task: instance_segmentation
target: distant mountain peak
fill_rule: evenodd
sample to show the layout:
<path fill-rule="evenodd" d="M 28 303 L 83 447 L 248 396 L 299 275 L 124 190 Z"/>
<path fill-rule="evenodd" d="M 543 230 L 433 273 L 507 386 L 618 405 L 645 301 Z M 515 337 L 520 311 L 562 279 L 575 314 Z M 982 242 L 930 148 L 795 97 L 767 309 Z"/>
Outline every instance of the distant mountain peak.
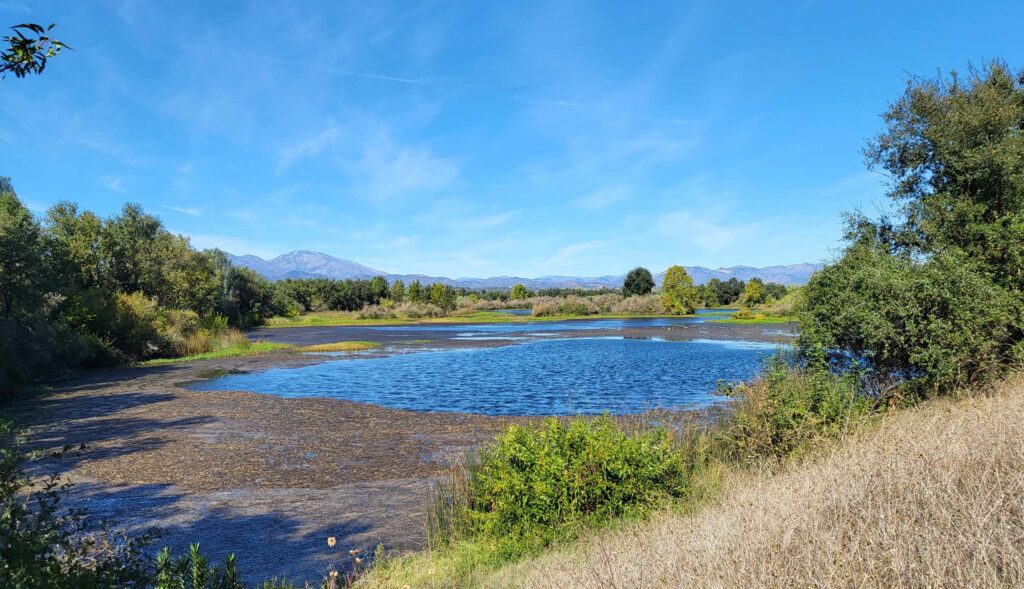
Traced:
<path fill-rule="evenodd" d="M 267 260 L 251 255 L 241 255 L 225 254 L 233 264 L 249 268 L 271 280 L 294 278 L 368 279 L 377 276 L 384 276 L 389 280 L 402 280 L 407 283 L 418 279 L 422 284 L 439 283 L 477 289 L 506 289 L 520 282 L 530 289 L 559 288 L 614 288 L 621 287 L 625 274 L 594 277 L 556 276 L 544 276 L 533 279 L 513 276 L 502 276 L 486 278 L 461 277 L 455 280 L 445 277 L 434 277 L 417 274 L 392 274 L 366 266 L 350 260 L 335 257 L 325 253 L 309 250 L 295 250 Z M 687 271 L 697 284 L 703 284 L 714 278 L 725 280 L 733 277 L 744 281 L 756 276 L 764 281 L 786 284 L 804 284 L 814 272 L 821 268 L 821 264 L 801 263 L 799 264 L 770 266 L 762 268 L 741 265 L 713 270 L 698 266 L 686 266 Z M 660 284 L 665 272 L 660 272 L 654 275 L 656 283 Z"/>

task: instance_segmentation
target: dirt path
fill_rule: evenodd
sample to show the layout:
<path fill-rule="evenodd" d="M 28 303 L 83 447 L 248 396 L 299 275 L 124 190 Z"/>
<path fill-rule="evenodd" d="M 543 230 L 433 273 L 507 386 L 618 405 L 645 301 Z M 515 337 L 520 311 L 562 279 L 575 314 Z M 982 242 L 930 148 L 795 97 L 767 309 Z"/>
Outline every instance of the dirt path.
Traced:
<path fill-rule="evenodd" d="M 85 443 L 90 449 L 82 454 L 44 463 L 41 467 L 65 473 L 75 482 L 73 501 L 103 519 L 136 532 L 155 526 L 164 530 L 158 545 L 180 550 L 197 540 L 210 555 L 221 558 L 233 551 L 250 581 L 280 574 L 297 581 L 318 577 L 331 561 L 340 565 L 349 548 L 371 550 L 379 543 L 396 550 L 420 548 L 425 538 L 425 513 L 431 477 L 438 475 L 454 457 L 493 435 L 511 421 L 505 418 L 397 411 L 333 399 L 287 399 L 246 392 L 191 392 L 178 386 L 218 370 L 255 370 L 320 361 L 290 353 L 95 373 L 84 379 L 60 385 L 56 391 L 12 406 L 18 423 L 32 428 L 31 443 L 37 447 L 54 448 Z M 330 551 L 325 543 L 328 535 L 338 538 L 338 546 Z"/>

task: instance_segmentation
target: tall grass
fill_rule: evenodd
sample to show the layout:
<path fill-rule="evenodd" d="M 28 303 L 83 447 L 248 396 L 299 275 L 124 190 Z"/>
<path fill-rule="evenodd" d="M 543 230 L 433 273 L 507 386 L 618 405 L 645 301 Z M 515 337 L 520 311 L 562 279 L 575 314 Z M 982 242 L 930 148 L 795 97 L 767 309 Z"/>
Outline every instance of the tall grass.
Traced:
<path fill-rule="evenodd" d="M 371 586 L 462 586 L 483 578 L 498 567 L 606 525 L 620 526 L 661 506 L 686 513 L 705 505 L 715 496 L 724 472 L 776 469 L 855 430 L 885 406 L 860 394 L 855 375 L 837 377 L 820 364 L 795 368 L 779 356 L 767 365 L 764 378 L 724 391 L 734 398 L 732 410 L 712 419 L 681 418 L 673 423 L 669 414 L 648 415 L 615 421 L 607 417 L 548 421 L 541 425 L 512 427 L 439 485 L 429 520 L 431 553 L 381 562 L 366 582 Z M 442 569 L 448 581 L 439 585 L 421 572 Z"/>
<path fill-rule="evenodd" d="M 761 469 L 732 470 L 726 479 L 720 501 L 692 514 L 664 512 L 648 522 L 629 523 L 616 530 L 595 535 L 579 545 L 507 569 L 480 585 L 568 589 L 602 587 L 672 588 L 679 587 L 1020 587 L 1024 585 L 1024 426 L 1024 379 L 1016 377 L 989 393 L 957 401 L 942 398 L 915 409 L 888 414 L 876 428 L 853 428 L 845 443 L 810 457 L 781 472 Z"/>

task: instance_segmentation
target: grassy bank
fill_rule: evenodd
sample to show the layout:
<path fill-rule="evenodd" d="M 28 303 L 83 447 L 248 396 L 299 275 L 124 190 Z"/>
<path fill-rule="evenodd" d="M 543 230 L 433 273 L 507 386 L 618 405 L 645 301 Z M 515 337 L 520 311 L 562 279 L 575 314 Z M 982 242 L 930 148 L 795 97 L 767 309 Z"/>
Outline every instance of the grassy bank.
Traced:
<path fill-rule="evenodd" d="M 786 587 L 804 586 L 861 587 L 1024 587 L 1024 425 L 1018 417 L 1024 412 L 1024 381 L 1019 376 L 1001 385 L 996 392 L 959 401 L 939 400 L 887 416 L 878 427 L 857 431 L 839 446 L 776 474 L 769 471 L 733 472 L 726 476 L 721 500 L 691 515 L 663 511 L 652 520 L 593 535 L 580 544 L 518 564 L 480 581 L 479 585 L 571 589 L 587 587 Z"/>
<path fill-rule="evenodd" d="M 434 544 L 429 552 L 382 561 L 359 585 L 365 587 L 536 587 L 564 589 L 591 587 L 992 586 L 1022 586 L 1024 575 L 1024 425 L 1015 416 L 1024 411 L 1024 379 L 1018 376 L 996 387 L 996 391 L 956 401 L 938 399 L 904 411 L 881 413 L 865 405 L 844 403 L 841 382 L 827 386 L 834 394 L 827 411 L 805 411 L 812 406 L 771 394 L 769 382 L 747 391 L 735 418 L 711 434 L 690 438 L 690 445 L 677 446 L 690 470 L 687 491 L 664 503 L 652 518 L 625 517 L 573 531 L 578 540 L 554 543 L 553 549 L 525 551 L 515 558 L 501 552 L 502 539 L 478 533 L 454 542 Z M 820 399 L 821 383 L 805 382 L 794 385 Z"/>
<path fill-rule="evenodd" d="M 756 317 L 747 319 L 737 318 L 730 318 L 710 319 L 709 322 L 718 323 L 722 323 L 740 325 L 757 325 L 778 324 L 789 323 L 798 321 L 798 317 L 794 316 L 758 316 Z"/>
<path fill-rule="evenodd" d="M 353 352 L 364 351 L 380 347 L 381 343 L 369 341 L 343 341 L 299 347 L 291 344 L 284 344 L 261 341 L 253 342 L 245 340 L 243 341 L 234 341 L 225 346 L 209 352 L 173 358 L 164 358 L 154 359 L 138 363 L 141 366 L 155 366 L 202 360 L 247 356 L 280 351 L 302 353 Z"/>
<path fill-rule="evenodd" d="M 444 317 L 366 319 L 359 317 L 357 312 L 326 311 L 308 313 L 294 317 L 274 317 L 267 320 L 265 326 L 272 328 L 326 326 L 374 326 L 426 324 L 475 323 L 521 323 L 575 320 L 643 318 L 669 318 L 692 317 L 694 315 L 640 314 L 614 313 L 584 315 L 558 315 L 538 317 L 527 315 L 514 315 L 493 311 L 480 311 L 464 314 L 455 314 Z"/>
<path fill-rule="evenodd" d="M 364 581 L 368 587 L 432 586 L 439 587 L 472 586 L 491 576 L 497 569 L 535 556 L 552 547 L 567 545 L 598 530 L 633 525 L 654 511 L 695 512 L 715 500 L 725 473 L 779 468 L 786 463 L 830 445 L 850 431 L 871 422 L 882 408 L 859 395 L 855 376 L 836 376 L 825 368 L 794 369 L 779 358 L 768 366 L 765 377 L 727 392 L 735 398 L 733 410 L 710 423 L 691 416 L 660 415 L 648 420 L 573 419 L 565 423 L 552 420 L 543 426 L 514 427 L 482 451 L 479 459 L 454 472 L 450 481 L 440 487 L 431 519 L 430 552 L 381 561 Z M 662 427 L 650 426 L 655 419 Z"/>

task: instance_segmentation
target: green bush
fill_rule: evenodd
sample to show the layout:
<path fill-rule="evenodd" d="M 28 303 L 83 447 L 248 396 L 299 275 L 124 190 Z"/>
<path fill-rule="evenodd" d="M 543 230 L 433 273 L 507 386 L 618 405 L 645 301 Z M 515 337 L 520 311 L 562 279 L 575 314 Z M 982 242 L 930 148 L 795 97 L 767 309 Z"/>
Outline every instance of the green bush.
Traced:
<path fill-rule="evenodd" d="M 673 497 L 680 497 L 688 491 L 688 469 L 667 432 L 659 428 L 643 432 L 626 433 L 610 418 L 605 416 L 594 419 L 580 418 L 565 422 L 553 418 L 538 426 L 512 426 L 481 452 L 479 462 L 470 468 L 461 512 L 442 514 L 448 537 L 457 536 L 461 532 L 490 539 L 507 558 L 537 549 L 584 526 L 599 523 L 618 517 L 644 514 Z"/>
<path fill-rule="evenodd" d="M 532 308 L 532 315 L 537 317 L 548 316 L 584 316 L 599 313 L 599 308 L 592 300 L 577 296 L 572 295 L 563 297 L 539 297 L 535 299 Z"/>
<path fill-rule="evenodd" d="M 7 424 L 0 422 L 0 439 L 6 440 L 0 450 L 0 568 L 0 587 L 24 589 L 104 588 L 143 587 L 148 586 L 149 572 L 148 563 L 142 551 L 148 539 L 119 538 L 105 532 L 90 529 L 84 512 L 64 509 L 60 503 L 69 486 L 54 475 L 37 482 L 24 472 L 24 462 L 32 457 L 22 452 L 20 440 Z"/>
<path fill-rule="evenodd" d="M 1005 364 L 1021 324 L 1019 298 L 994 284 L 973 269 L 969 261 L 951 254 L 938 254 L 923 262 L 907 257 L 892 255 L 872 243 L 855 243 L 838 262 L 818 272 L 804 289 L 806 306 L 801 315 L 801 345 L 803 349 L 819 346 L 832 351 L 835 357 L 850 355 L 863 361 L 872 371 L 875 381 L 899 383 L 898 389 L 915 396 L 929 396 L 986 380 L 999 372 Z"/>
<path fill-rule="evenodd" d="M 824 440 L 834 439 L 849 426 L 857 424 L 875 409 L 875 401 L 862 393 L 857 370 L 838 375 L 829 371 L 823 353 L 819 349 L 805 367 L 790 366 L 784 355 L 778 354 L 768 360 L 763 378 L 725 390 L 725 394 L 739 398 L 739 402 L 722 427 L 715 432 L 717 443 L 716 455 L 725 460 L 747 464 L 784 459 L 801 452 Z"/>

